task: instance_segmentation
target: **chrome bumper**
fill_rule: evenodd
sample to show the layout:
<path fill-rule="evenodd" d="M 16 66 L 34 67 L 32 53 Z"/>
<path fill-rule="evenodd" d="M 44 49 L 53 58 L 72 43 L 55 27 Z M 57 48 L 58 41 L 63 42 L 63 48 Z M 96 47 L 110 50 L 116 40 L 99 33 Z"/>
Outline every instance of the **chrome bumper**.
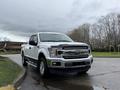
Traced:
<path fill-rule="evenodd" d="M 87 58 L 74 59 L 70 59 L 58 58 L 49 58 L 47 59 L 47 63 L 49 68 L 78 68 L 82 67 L 91 66 L 91 65 L 93 61 L 93 56 L 91 55 Z"/>

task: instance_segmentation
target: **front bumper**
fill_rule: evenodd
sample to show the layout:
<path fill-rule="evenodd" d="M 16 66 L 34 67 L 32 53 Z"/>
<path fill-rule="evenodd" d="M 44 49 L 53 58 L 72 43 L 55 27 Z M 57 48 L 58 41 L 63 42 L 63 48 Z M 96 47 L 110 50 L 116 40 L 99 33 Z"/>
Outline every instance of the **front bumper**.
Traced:
<path fill-rule="evenodd" d="M 84 68 L 89 67 L 89 69 L 93 61 L 93 56 L 91 55 L 87 58 L 74 59 L 70 59 L 58 58 L 49 58 L 47 59 L 47 63 L 49 68 L 53 69 L 57 68 L 58 69 L 65 69 L 63 70 L 68 69 L 75 69 L 79 68 L 80 71 L 80 68 Z"/>
<path fill-rule="evenodd" d="M 87 71 L 92 67 L 90 66 L 85 66 L 83 67 L 70 68 L 50 68 L 48 69 L 52 72 L 63 72 L 61 73 L 66 72 L 64 73 L 68 72 L 66 73 L 77 72 Z"/>

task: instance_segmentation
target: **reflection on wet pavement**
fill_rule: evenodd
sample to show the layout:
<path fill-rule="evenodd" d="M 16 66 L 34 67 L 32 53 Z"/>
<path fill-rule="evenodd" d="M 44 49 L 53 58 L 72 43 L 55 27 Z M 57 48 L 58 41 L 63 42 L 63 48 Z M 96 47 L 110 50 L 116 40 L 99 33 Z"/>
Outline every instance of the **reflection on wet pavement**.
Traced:
<path fill-rule="evenodd" d="M 61 75 L 57 74 L 51 75 L 49 78 L 45 79 L 40 78 L 40 77 L 39 73 L 36 72 L 34 68 L 30 67 L 27 70 L 27 75 L 21 86 L 20 85 L 19 90 L 64 90 L 66 89 L 73 90 L 77 89 L 75 90 L 120 90 L 120 58 L 94 58 L 94 63 L 93 61 L 92 68 L 87 72 L 89 73 L 85 75 L 81 75 L 69 74 L 68 75 L 60 74 Z M 7 55 L 7 57 L 8 57 L 12 60 L 20 65 L 22 65 L 21 59 L 21 55 L 17 54 L 15 55 Z"/>
<path fill-rule="evenodd" d="M 56 73 L 52 74 L 48 77 L 43 79 L 44 78 L 41 78 L 39 73 L 37 72 L 35 68 L 29 66 L 29 69 L 27 69 L 27 76 L 25 80 L 23 85 L 22 86 L 21 90 L 104 90 L 97 87 L 93 87 L 91 78 L 90 78 L 89 74 L 84 74 L 78 75 L 74 73 L 70 74 Z M 28 85 L 29 87 L 27 88 L 24 86 Z"/>

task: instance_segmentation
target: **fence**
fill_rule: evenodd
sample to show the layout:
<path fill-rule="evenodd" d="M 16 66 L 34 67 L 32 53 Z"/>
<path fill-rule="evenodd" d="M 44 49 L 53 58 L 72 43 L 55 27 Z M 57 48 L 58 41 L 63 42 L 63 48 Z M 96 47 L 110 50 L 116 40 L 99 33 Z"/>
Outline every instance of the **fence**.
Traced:
<path fill-rule="evenodd" d="M 10 42 L 6 41 L 8 42 L 5 41 L 4 42 L 0 42 L 0 51 L 4 51 L 13 50 L 20 50 L 21 49 L 21 45 L 25 42 Z"/>

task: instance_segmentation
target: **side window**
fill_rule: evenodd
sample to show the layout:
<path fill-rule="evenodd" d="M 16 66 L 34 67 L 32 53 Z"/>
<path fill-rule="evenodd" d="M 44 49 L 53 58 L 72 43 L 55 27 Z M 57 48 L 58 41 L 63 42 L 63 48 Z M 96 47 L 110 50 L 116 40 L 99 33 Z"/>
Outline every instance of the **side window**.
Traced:
<path fill-rule="evenodd" d="M 29 43 L 29 45 L 32 40 L 33 42 L 33 34 L 30 38 Z"/>
<path fill-rule="evenodd" d="M 29 44 L 32 45 L 37 45 L 38 41 L 37 35 L 33 35 L 30 37 Z"/>
<path fill-rule="evenodd" d="M 37 35 L 33 35 L 33 40 L 37 45 L 38 41 Z"/>

